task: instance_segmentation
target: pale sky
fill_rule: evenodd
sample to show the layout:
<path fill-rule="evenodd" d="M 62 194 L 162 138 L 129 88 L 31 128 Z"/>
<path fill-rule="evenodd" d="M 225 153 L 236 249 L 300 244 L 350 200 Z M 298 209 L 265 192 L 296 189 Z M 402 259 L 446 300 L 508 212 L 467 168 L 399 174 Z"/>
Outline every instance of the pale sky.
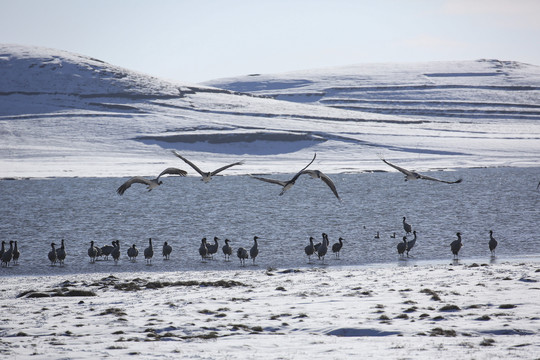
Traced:
<path fill-rule="evenodd" d="M 457 60 L 473 60 L 483 58 L 518 61 L 540 65 L 540 0 L 316 0 L 147 0 L 0 0 L 0 43 L 43 46 L 70 51 L 100 59 L 109 63 L 178 82 L 195 83 L 218 78 L 257 73 L 271 73 L 378 62 L 403 62 Z"/>

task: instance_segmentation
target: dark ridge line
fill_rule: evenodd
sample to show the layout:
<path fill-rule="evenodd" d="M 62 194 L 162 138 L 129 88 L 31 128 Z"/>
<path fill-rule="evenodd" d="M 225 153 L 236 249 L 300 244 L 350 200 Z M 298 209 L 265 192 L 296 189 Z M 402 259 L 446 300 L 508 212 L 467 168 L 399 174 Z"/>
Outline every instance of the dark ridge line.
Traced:
<path fill-rule="evenodd" d="M 506 73 L 502 72 L 498 71 L 500 72 L 479 72 L 481 73 L 476 72 L 448 73 L 425 73 L 422 75 L 429 77 L 483 77 L 496 76 L 509 75 Z"/>
<path fill-rule="evenodd" d="M 368 86 L 332 87 L 324 89 L 325 92 L 332 91 L 342 91 L 346 90 L 357 91 L 383 91 L 406 90 L 428 90 L 451 89 L 468 89 L 491 90 L 520 91 L 529 91 L 540 90 L 540 87 L 523 85 L 499 85 L 454 85 L 450 84 L 444 85 L 429 85 L 404 85 L 382 86 Z"/>
<path fill-rule="evenodd" d="M 492 113 L 485 111 L 468 112 L 468 111 L 459 112 L 448 110 L 449 111 L 439 110 L 440 111 L 432 110 L 418 110 L 416 111 L 412 109 L 394 109 L 388 108 L 386 109 L 362 107 L 332 105 L 328 107 L 354 111 L 360 111 L 379 114 L 398 115 L 431 116 L 430 117 L 436 116 L 441 117 L 455 118 L 458 117 L 480 119 L 480 118 L 493 119 L 508 119 L 531 120 L 540 120 L 540 113 L 526 114 L 520 116 L 521 112 L 510 113 L 502 112 L 496 112 Z"/>
<path fill-rule="evenodd" d="M 98 103 L 92 102 L 93 103 L 88 103 L 88 105 L 100 107 L 102 107 L 106 109 L 117 110 L 133 111 L 140 112 L 145 112 L 140 109 L 136 107 L 127 105 L 119 104 L 102 103 Z"/>
<path fill-rule="evenodd" d="M 540 105 L 532 104 L 508 103 L 480 102 L 453 101 L 451 100 L 447 101 L 441 100 L 380 100 L 341 98 L 334 99 L 330 98 L 328 99 L 322 99 L 318 101 L 321 103 L 360 103 L 389 104 L 412 105 L 422 105 L 439 104 L 442 106 L 458 105 L 469 106 L 492 107 L 512 107 L 535 108 L 540 108 Z"/>
<path fill-rule="evenodd" d="M 416 120 L 400 120 L 374 119 L 344 118 L 339 118 L 307 115 L 287 114 L 250 113 L 245 113 L 230 111 L 224 111 L 203 109 L 199 109 L 192 107 L 169 104 L 164 104 L 152 102 L 153 105 L 162 106 L 182 110 L 187 110 L 205 113 L 210 113 L 226 115 L 241 116 L 263 117 L 274 118 L 280 118 L 305 119 L 322 120 L 348 122 L 373 122 L 380 123 L 403 124 L 419 124 L 431 122 L 432 121 Z"/>
<path fill-rule="evenodd" d="M 393 91 L 419 90 L 428 91 L 450 89 L 466 89 L 489 90 L 520 91 L 536 91 L 540 90 L 540 87 L 523 85 L 521 86 L 507 86 L 487 85 L 483 86 L 469 85 L 397 85 L 392 86 L 356 86 L 331 87 L 319 90 L 313 90 L 309 93 L 305 92 L 292 92 L 284 93 L 272 91 L 265 91 L 266 95 L 274 98 L 282 96 L 302 96 L 306 95 L 317 96 L 324 96 L 331 92 L 345 92 L 358 91 L 367 92 L 371 91 L 374 92 L 378 91 L 382 92 Z M 253 90 L 257 92 L 262 90 Z M 286 90 L 286 88 L 281 90 Z"/>
<path fill-rule="evenodd" d="M 535 116 L 540 115 L 540 111 L 500 110 L 496 110 L 480 109 L 476 110 L 474 109 L 444 108 L 445 109 L 437 108 L 419 108 L 409 107 L 405 108 L 399 107 L 368 107 L 362 106 L 346 105 L 334 104 L 327 107 L 340 108 L 344 107 L 346 108 L 355 109 L 357 108 L 362 110 L 367 109 L 371 109 L 372 111 L 413 112 L 441 113 L 462 114 L 478 113 L 479 114 L 498 114 L 502 115 L 506 114 L 513 115 L 530 115 Z"/>
<path fill-rule="evenodd" d="M 21 119 L 25 120 L 32 119 L 37 118 L 35 119 L 50 118 L 61 118 L 78 117 L 82 118 L 101 117 L 124 118 L 128 119 L 133 115 L 125 114 L 99 113 L 95 114 L 83 114 L 85 113 L 77 114 L 67 114 L 49 113 L 44 114 L 35 114 L 15 115 L 9 116 L 11 115 L 0 116 L 0 119 L 9 119 L 16 120 Z"/>

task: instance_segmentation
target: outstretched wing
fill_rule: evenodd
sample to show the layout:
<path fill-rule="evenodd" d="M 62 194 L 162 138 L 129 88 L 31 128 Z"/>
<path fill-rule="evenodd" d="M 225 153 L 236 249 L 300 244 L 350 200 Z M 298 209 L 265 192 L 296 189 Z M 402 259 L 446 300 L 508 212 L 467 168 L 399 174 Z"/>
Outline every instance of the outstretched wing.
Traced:
<path fill-rule="evenodd" d="M 393 164 L 387 161 L 383 158 L 381 158 L 382 161 L 388 165 L 396 169 L 404 174 L 409 177 L 418 177 L 418 174 Z"/>
<path fill-rule="evenodd" d="M 250 177 L 255 179 L 270 183 L 277 184 L 281 186 L 284 186 L 289 182 L 285 181 L 277 180 L 266 178 L 250 175 Z"/>
<path fill-rule="evenodd" d="M 307 174 L 314 178 L 320 178 L 332 191 L 336 197 L 337 199 L 341 201 L 341 199 L 333 182 L 330 177 L 318 170 L 306 170 L 302 171 L 302 174 Z"/>
<path fill-rule="evenodd" d="M 160 173 L 156 179 L 157 182 L 161 176 L 168 174 L 174 175 L 185 176 L 187 175 L 187 172 L 183 170 L 176 168 L 172 167 L 168 167 L 170 168 L 167 168 Z"/>
<path fill-rule="evenodd" d="M 174 155 L 181 159 L 190 166 L 198 173 L 202 176 L 204 176 L 204 173 L 194 164 L 193 163 L 182 156 L 175 151 L 174 150 L 172 151 Z"/>
<path fill-rule="evenodd" d="M 147 185 L 151 185 L 151 181 L 147 179 L 140 177 L 136 176 L 138 177 L 133 177 L 127 181 L 118 188 L 116 192 L 120 195 L 124 195 L 123 194 L 131 185 L 135 183 L 139 183 Z"/>
<path fill-rule="evenodd" d="M 290 180 L 287 182 L 292 183 L 294 183 L 301 174 L 302 176 L 303 171 L 307 169 L 307 167 L 308 167 L 312 164 L 316 157 L 316 153 L 315 152 L 313 159 L 303 168 Z"/>
<path fill-rule="evenodd" d="M 213 176 L 224 170 L 233 166 L 240 165 L 244 163 L 243 161 L 239 161 L 241 162 L 237 162 L 224 166 L 213 171 L 212 171 L 210 175 Z"/>
<path fill-rule="evenodd" d="M 458 183 L 462 182 L 462 179 L 459 179 L 455 181 L 448 181 L 439 179 L 424 175 L 420 174 L 419 173 L 419 178 L 421 179 L 435 181 L 450 184 Z"/>

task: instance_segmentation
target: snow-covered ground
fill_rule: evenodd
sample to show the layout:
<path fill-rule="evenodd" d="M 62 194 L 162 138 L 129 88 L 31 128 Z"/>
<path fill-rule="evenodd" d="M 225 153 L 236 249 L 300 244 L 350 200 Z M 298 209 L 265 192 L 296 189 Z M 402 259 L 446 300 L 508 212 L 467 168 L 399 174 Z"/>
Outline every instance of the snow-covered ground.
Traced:
<path fill-rule="evenodd" d="M 246 160 L 245 165 L 229 169 L 226 174 L 293 172 L 316 152 L 320 155 L 314 165 L 328 173 L 374 170 L 393 170 L 378 160 L 380 155 L 418 170 L 486 166 L 538 166 L 540 149 L 540 67 L 492 60 L 414 64 L 381 64 L 273 75 L 262 75 L 212 81 L 206 84 L 234 89 L 229 91 L 195 84 L 176 84 L 108 64 L 93 58 L 50 49 L 0 44 L 0 178 L 67 176 L 120 176 L 157 174 L 166 166 L 179 166 L 179 161 L 168 150 L 176 149 L 210 167 L 242 159 Z"/>
<path fill-rule="evenodd" d="M 142 358 L 239 359 L 327 359 L 364 358 L 386 359 L 403 358 L 411 359 L 460 358 L 489 359 L 535 359 L 540 351 L 539 267 L 537 263 L 455 264 L 446 265 L 329 269 L 271 269 L 252 271 L 200 271 L 194 272 L 73 275 L 69 277 L 12 277 L 2 279 L 4 290 L 0 293 L 3 315 L 0 321 L 0 351 L 4 357 L 44 359 L 51 358 L 90 359 L 136 355 Z"/>

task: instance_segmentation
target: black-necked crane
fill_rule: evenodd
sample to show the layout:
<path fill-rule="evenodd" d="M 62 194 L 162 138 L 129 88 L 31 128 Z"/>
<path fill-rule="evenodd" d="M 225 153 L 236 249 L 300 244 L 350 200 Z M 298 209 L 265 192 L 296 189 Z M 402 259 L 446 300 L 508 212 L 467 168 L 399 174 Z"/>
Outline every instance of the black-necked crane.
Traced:
<path fill-rule="evenodd" d="M 4 252 L 1 257 L 1 262 L 2 266 L 8 267 L 13 257 L 13 245 L 14 241 L 12 240 L 11 239 L 9 249 Z"/>
<path fill-rule="evenodd" d="M 403 236 L 403 241 L 397 244 L 397 249 L 398 253 L 402 258 L 404 255 L 405 250 L 406 252 L 407 242 L 407 237 L 405 236 Z"/>
<path fill-rule="evenodd" d="M 450 245 L 452 253 L 453 253 L 454 259 L 456 259 L 458 258 L 458 254 L 463 245 L 462 243 L 461 234 L 462 233 L 458 232 L 456 234 L 458 239 L 453 241 Z"/>
<path fill-rule="evenodd" d="M 239 165 L 243 165 L 243 161 L 241 161 L 226 165 L 215 170 L 210 172 L 204 172 L 194 164 L 190 161 L 188 160 L 177 152 L 173 150 L 173 154 L 182 160 L 191 167 L 198 173 L 200 174 L 202 178 L 201 180 L 205 182 L 205 183 L 209 182 L 212 178 L 212 177 L 225 170 L 233 166 Z"/>
<path fill-rule="evenodd" d="M 105 257 L 106 260 L 108 260 L 108 258 L 111 254 L 112 250 L 113 250 L 115 241 L 111 241 L 112 245 L 105 245 L 101 247 L 101 255 Z"/>
<path fill-rule="evenodd" d="M 57 261 L 56 249 L 55 248 L 56 244 L 54 242 L 52 243 L 51 244 L 51 251 L 49 251 L 48 256 L 48 258 L 51 263 L 51 265 L 55 265 Z"/>
<path fill-rule="evenodd" d="M 93 239 L 90 243 L 90 246 L 88 250 L 88 256 L 90 257 L 91 263 L 95 263 L 97 256 L 98 258 L 99 253 L 98 248 L 94 246 L 94 242 Z"/>
<path fill-rule="evenodd" d="M 208 253 L 208 251 L 206 242 L 207 240 L 205 236 L 201 241 L 201 244 L 199 248 L 199 253 L 203 262 L 205 262 L 205 258 L 207 257 Z"/>
<path fill-rule="evenodd" d="M 403 224 L 404 232 L 405 230 L 406 234 L 408 234 L 412 232 L 412 228 L 410 224 L 406 222 L 406 217 L 403 217 Z"/>
<path fill-rule="evenodd" d="M 147 264 L 151 264 L 151 261 L 154 253 L 153 250 L 152 240 L 153 239 L 149 238 L 149 245 L 144 251 L 144 256 L 146 260 Z"/>
<path fill-rule="evenodd" d="M 324 265 L 324 259 L 328 249 L 329 242 L 328 237 L 326 233 L 324 233 L 322 234 L 323 240 L 320 246 L 319 246 L 317 250 L 317 254 L 320 260 L 322 257 L 322 262 Z"/>
<path fill-rule="evenodd" d="M 241 266 L 245 266 L 245 262 L 249 257 L 248 251 L 242 247 L 240 247 L 237 251 L 237 255 L 240 260 L 240 262 Z"/>
<path fill-rule="evenodd" d="M 213 260 L 213 255 L 216 254 L 219 248 L 218 239 L 219 241 L 219 239 L 216 235 L 214 238 L 214 244 L 207 244 L 207 256 L 212 258 Z"/>
<path fill-rule="evenodd" d="M 64 239 L 61 239 L 61 244 L 60 248 L 56 249 L 56 251 L 57 259 L 61 266 L 65 264 L 64 263 L 66 256 L 65 244 Z"/>
<path fill-rule="evenodd" d="M 164 242 L 162 250 L 162 254 L 165 260 L 169 260 L 171 252 L 172 252 L 172 246 L 167 243 L 169 242 Z"/>
<path fill-rule="evenodd" d="M 335 256 L 338 260 L 340 257 L 340 252 L 343 246 L 343 238 L 341 237 L 339 237 L 338 242 L 334 243 L 332 247 L 332 251 L 335 255 Z"/>
<path fill-rule="evenodd" d="M 120 251 L 120 245 L 119 240 L 115 240 L 117 241 L 114 241 L 114 248 L 111 253 L 111 255 L 116 264 L 117 263 L 120 257 L 121 252 Z"/>
<path fill-rule="evenodd" d="M 492 256 L 495 256 L 495 250 L 497 246 L 498 242 L 497 241 L 493 236 L 493 232 L 491 229 L 489 232 L 490 239 L 489 242 L 489 249 L 491 253 Z"/>
<path fill-rule="evenodd" d="M 132 246 L 128 248 L 127 253 L 129 260 L 134 261 L 135 261 L 139 253 L 139 251 L 136 246 L 136 244 L 133 244 Z"/>
<path fill-rule="evenodd" d="M 250 249 L 250 256 L 253 261 L 254 266 L 255 264 L 255 260 L 258 255 L 259 251 L 258 246 L 258 239 L 260 239 L 256 236 L 254 236 L 253 241 L 254 239 L 254 243 L 253 245 Z"/>
<path fill-rule="evenodd" d="M 415 245 L 417 239 L 417 235 L 416 231 L 413 231 L 414 238 L 413 239 L 413 240 L 408 241 L 407 243 L 406 250 L 406 254 L 408 258 L 409 256 L 409 252 Z"/>
<path fill-rule="evenodd" d="M 315 251 L 314 243 L 313 242 L 314 238 L 310 236 L 309 240 L 310 244 L 305 247 L 305 253 L 308 257 L 308 263 L 312 262 L 311 261 L 311 255 L 313 255 Z"/>
<path fill-rule="evenodd" d="M 160 179 L 160 177 L 167 174 L 183 176 L 187 175 L 186 171 L 176 168 L 171 167 L 164 170 L 154 179 L 147 179 L 140 176 L 136 176 L 131 178 L 123 184 L 116 190 L 119 195 L 123 195 L 126 190 L 133 184 L 139 183 L 147 186 L 148 191 L 150 191 L 163 183 Z"/>
<path fill-rule="evenodd" d="M 225 239 L 225 243 L 222 248 L 225 258 L 225 261 L 230 261 L 230 257 L 232 254 L 232 248 L 229 244 L 230 240 L 229 239 Z"/>
<path fill-rule="evenodd" d="M 20 256 L 20 252 L 18 248 L 18 244 L 17 241 L 14 241 L 13 258 L 13 262 L 14 264 L 18 264 L 18 261 Z"/>
<path fill-rule="evenodd" d="M 424 175 L 417 173 L 418 172 L 408 170 L 393 164 L 387 161 L 383 158 L 380 159 L 388 165 L 396 169 L 405 175 L 405 181 L 410 180 L 416 180 L 420 179 L 433 181 L 445 183 L 449 184 L 453 184 L 462 182 L 461 178 L 457 180 L 453 181 L 450 181 L 442 180 Z"/>

